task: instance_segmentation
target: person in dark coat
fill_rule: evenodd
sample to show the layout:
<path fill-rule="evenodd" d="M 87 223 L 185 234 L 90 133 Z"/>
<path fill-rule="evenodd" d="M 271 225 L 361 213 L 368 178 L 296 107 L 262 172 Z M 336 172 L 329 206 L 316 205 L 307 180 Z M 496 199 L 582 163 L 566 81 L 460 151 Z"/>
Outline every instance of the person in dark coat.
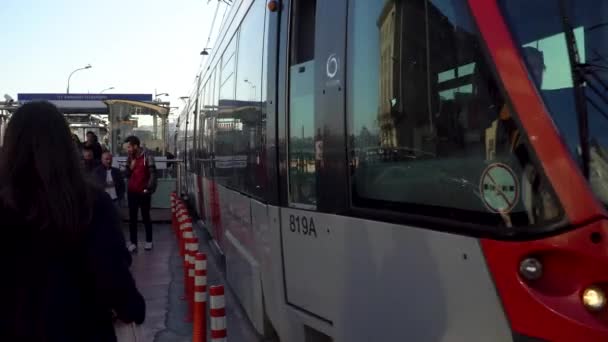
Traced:
<path fill-rule="evenodd" d="M 85 148 L 90 148 L 93 152 L 93 156 L 96 161 L 100 161 L 103 150 L 102 146 L 101 145 L 98 140 L 98 138 L 94 132 L 90 131 L 89 130 L 86 134 L 86 140 L 85 145 L 84 143 Z"/>
<path fill-rule="evenodd" d="M 67 123 L 55 106 L 47 102 L 30 102 L 19 108 L 8 122 L 0 164 L 0 214 L 3 237 L 0 241 L 0 268 L 2 275 L 0 286 L 0 341 L 91 342 L 116 342 L 113 324 L 115 319 L 125 322 L 141 324 L 145 318 L 145 303 L 129 270 L 131 261 L 112 201 L 105 192 L 92 183 L 88 183 L 80 167 Z"/>
<path fill-rule="evenodd" d="M 92 148 L 88 146 L 85 146 L 82 153 L 83 157 L 82 162 L 83 160 L 84 170 L 87 175 L 89 175 L 93 174 L 96 169 L 100 166 L 100 161 L 94 158 L 94 152 Z"/>
<path fill-rule="evenodd" d="M 113 155 L 109 152 L 104 152 L 102 155 L 101 164 L 95 171 L 95 177 L 98 182 L 105 190 L 105 191 L 116 204 L 120 203 L 124 198 L 126 188 L 124 179 L 121 171 L 117 168 L 112 166 L 112 161 Z"/>
<path fill-rule="evenodd" d="M 80 140 L 77 134 L 72 134 L 72 139 L 76 148 L 78 155 L 81 156 L 82 154 L 83 145 Z"/>

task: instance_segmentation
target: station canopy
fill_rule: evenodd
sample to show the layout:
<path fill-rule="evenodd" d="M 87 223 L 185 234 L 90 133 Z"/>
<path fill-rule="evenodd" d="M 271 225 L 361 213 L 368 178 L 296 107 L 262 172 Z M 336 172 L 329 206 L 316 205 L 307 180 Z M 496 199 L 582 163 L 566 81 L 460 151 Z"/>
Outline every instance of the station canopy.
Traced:
<path fill-rule="evenodd" d="M 157 103 L 152 101 L 152 94 L 80 94 L 82 93 L 66 94 L 38 93 L 22 93 L 17 95 L 19 104 L 23 104 L 34 101 L 48 101 L 56 105 L 63 114 L 79 114 L 83 113 L 92 114 L 100 114 L 105 115 L 110 114 L 110 108 L 115 105 L 126 106 L 134 110 L 131 114 L 144 115 L 166 115 L 169 109 L 165 106 L 161 106 Z"/>
<path fill-rule="evenodd" d="M 132 115 L 152 115 L 154 124 L 153 137 L 147 144 L 157 146 L 164 153 L 165 149 L 166 123 L 170 109 L 169 102 L 157 102 L 152 100 L 152 94 L 61 94 L 35 93 L 18 94 L 18 101 L 19 105 L 34 101 L 47 101 L 56 105 L 61 112 L 68 117 L 72 126 L 88 122 L 89 126 L 94 126 L 94 116 L 107 116 L 107 123 L 108 143 L 110 150 L 114 153 L 121 153 L 122 140 L 127 136 L 133 133 L 133 123 L 131 119 Z M 157 129 L 157 118 L 161 119 L 160 126 L 162 133 L 158 134 Z M 84 114 L 83 118 L 78 117 Z"/>

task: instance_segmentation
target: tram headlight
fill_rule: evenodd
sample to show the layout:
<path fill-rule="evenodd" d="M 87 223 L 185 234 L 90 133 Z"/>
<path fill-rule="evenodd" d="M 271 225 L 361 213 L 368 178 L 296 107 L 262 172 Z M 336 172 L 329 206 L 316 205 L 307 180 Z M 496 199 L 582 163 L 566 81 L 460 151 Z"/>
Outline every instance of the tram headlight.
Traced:
<path fill-rule="evenodd" d="M 521 276 L 528 280 L 537 280 L 542 276 L 543 272 L 543 266 L 541 262 L 536 258 L 530 257 L 521 261 L 519 269 Z"/>
<path fill-rule="evenodd" d="M 583 305 L 590 311 L 600 311 L 606 307 L 607 301 L 606 295 L 604 291 L 598 287 L 592 286 L 587 288 L 583 291 L 582 298 Z"/>

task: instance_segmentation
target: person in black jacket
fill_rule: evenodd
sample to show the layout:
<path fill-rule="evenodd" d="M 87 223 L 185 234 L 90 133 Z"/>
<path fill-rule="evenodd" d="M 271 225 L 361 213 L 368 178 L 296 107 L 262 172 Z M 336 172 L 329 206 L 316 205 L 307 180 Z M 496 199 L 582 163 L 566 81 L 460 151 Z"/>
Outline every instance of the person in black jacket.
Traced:
<path fill-rule="evenodd" d="M 112 155 L 109 151 L 102 154 L 101 164 L 95 171 L 96 180 L 104 189 L 117 206 L 124 199 L 125 191 L 126 190 L 123 176 L 121 171 L 117 168 L 112 166 Z"/>
<path fill-rule="evenodd" d="M 95 159 L 94 160 L 94 155 L 93 150 L 89 147 L 85 146 L 83 149 L 82 156 L 82 161 L 85 173 L 88 175 L 92 175 L 96 169 L 100 166 L 100 161 Z"/>
<path fill-rule="evenodd" d="M 93 132 L 89 130 L 86 134 L 86 141 L 84 145 L 86 147 L 90 148 L 93 152 L 93 158 L 97 161 L 99 162 L 101 160 L 101 156 L 103 151 L 103 149 L 100 143 L 99 143 L 97 135 Z"/>
<path fill-rule="evenodd" d="M 78 160 L 67 123 L 55 106 L 47 102 L 32 102 L 24 105 L 15 112 L 8 123 L 0 164 L 0 213 L 3 237 L 0 241 L 0 268 L 2 275 L 0 286 L 0 341 L 91 342 L 116 342 L 113 325 L 115 319 L 140 324 L 145 320 L 145 303 L 129 270 L 131 262 L 119 224 L 119 220 L 110 198 L 105 192 L 86 180 Z"/>

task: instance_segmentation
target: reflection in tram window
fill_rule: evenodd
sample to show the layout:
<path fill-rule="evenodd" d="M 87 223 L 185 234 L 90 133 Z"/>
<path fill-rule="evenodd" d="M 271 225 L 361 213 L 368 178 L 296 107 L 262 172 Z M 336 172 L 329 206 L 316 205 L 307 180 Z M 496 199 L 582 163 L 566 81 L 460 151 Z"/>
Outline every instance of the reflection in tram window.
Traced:
<path fill-rule="evenodd" d="M 291 61 L 289 76 L 290 80 L 289 97 L 289 188 L 290 202 L 307 205 L 316 205 L 316 176 L 314 130 L 314 110 L 315 100 L 314 96 L 315 74 L 314 46 L 316 1 L 308 1 L 298 0 L 293 2 L 292 19 L 292 32 Z"/>
<path fill-rule="evenodd" d="M 216 121 L 215 154 L 216 152 L 215 165 L 216 171 L 215 175 L 220 183 L 232 188 L 238 188 L 237 180 L 234 176 L 234 166 L 232 161 L 234 154 L 235 143 L 233 137 L 235 133 L 235 128 L 239 126 L 237 120 L 233 117 L 234 113 L 235 81 L 236 61 L 236 52 L 237 32 L 232 39 L 222 56 L 221 63 L 221 69 L 217 76 L 219 80 L 219 104 Z M 241 162 L 235 166 L 239 166 Z"/>
<path fill-rule="evenodd" d="M 506 226 L 536 224 L 556 219 L 560 211 L 549 190 L 541 200 L 531 193 L 549 187 L 532 164 L 528 149 L 485 59 L 464 0 L 355 0 L 350 3 L 348 48 L 350 77 L 348 87 L 347 106 L 351 138 L 350 155 L 352 168 L 353 204 L 359 207 L 370 207 L 471 222 Z M 484 172 L 498 163 L 505 166 L 507 178 L 494 184 L 485 184 Z M 524 185 L 534 183 L 534 187 L 528 187 L 528 207 L 521 198 Z M 526 174 L 534 174 L 534 180 L 526 180 Z"/>
<path fill-rule="evenodd" d="M 266 4 L 264 0 L 257 0 L 252 6 L 241 25 L 238 48 L 236 94 L 236 105 L 235 118 L 240 119 L 241 129 L 237 132 L 238 144 L 235 144 L 235 157 L 244 161 L 244 167 L 235 168 L 235 175 L 240 180 L 239 191 L 261 198 L 265 189 L 265 175 L 263 169 L 263 153 L 265 137 L 265 117 L 262 109 L 261 94 L 263 87 L 262 81 L 263 53 L 264 40 L 259 36 L 264 29 L 264 24 Z"/>
<path fill-rule="evenodd" d="M 560 1 L 546 1 L 502 0 L 500 4 L 513 30 L 513 34 L 520 45 L 530 73 L 534 76 L 538 90 L 572 156 L 579 164 L 584 173 L 588 170 L 588 180 L 598 199 L 608 206 L 608 126 L 608 99 L 606 95 L 608 78 L 608 1 L 581 0 L 564 2 L 565 10 Z M 577 108 L 575 86 L 568 50 L 568 46 L 575 47 L 578 53 L 578 64 L 575 69 L 583 81 L 581 100 L 582 107 Z M 581 139 L 582 116 L 586 116 L 588 121 L 587 138 L 587 146 L 582 146 Z M 569 42 L 565 33 L 564 18 L 568 20 L 571 30 L 572 41 Z M 589 158 L 585 163 L 583 156 L 584 149 Z M 534 13 L 544 13 L 540 17 Z M 528 53 L 533 49 L 537 53 Z"/>
<path fill-rule="evenodd" d="M 265 41 L 260 34 L 265 28 L 265 12 L 266 4 L 264 0 L 256 0 L 243 20 L 239 29 L 232 38 L 223 54 L 218 67 L 205 82 L 203 98 L 205 102 L 203 108 L 205 119 L 200 123 L 203 134 L 201 141 L 204 156 L 213 156 L 214 178 L 221 184 L 233 190 L 261 199 L 266 188 L 264 163 L 265 159 L 264 152 L 266 120 L 264 103 L 265 89 L 262 73 L 265 57 L 263 50 Z M 210 169 L 204 170 L 209 175 Z"/>

